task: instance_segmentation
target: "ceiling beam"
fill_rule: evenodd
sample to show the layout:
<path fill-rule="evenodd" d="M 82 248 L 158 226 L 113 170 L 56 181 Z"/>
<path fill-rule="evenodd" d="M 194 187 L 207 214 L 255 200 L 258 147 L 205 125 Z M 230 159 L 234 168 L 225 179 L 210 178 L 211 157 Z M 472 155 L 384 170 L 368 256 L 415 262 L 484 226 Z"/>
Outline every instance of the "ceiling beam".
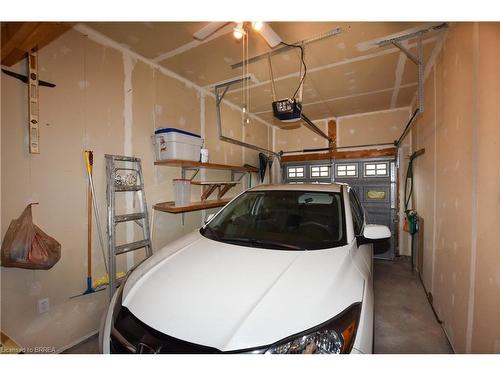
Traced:
<path fill-rule="evenodd" d="M 60 36 L 70 28 L 73 24 L 58 22 L 3 22 L 1 25 L 1 64 L 7 66 L 12 66 L 24 58 L 29 51 L 42 48 Z"/>

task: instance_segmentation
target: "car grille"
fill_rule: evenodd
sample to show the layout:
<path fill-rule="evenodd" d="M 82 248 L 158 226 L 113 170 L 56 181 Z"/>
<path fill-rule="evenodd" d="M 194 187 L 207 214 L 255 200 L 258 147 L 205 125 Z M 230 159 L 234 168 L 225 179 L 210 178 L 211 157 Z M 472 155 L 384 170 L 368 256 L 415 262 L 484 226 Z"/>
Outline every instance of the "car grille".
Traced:
<path fill-rule="evenodd" d="M 127 308 L 122 306 L 116 319 L 114 327 L 111 334 L 110 348 L 112 353 L 117 353 L 158 354 L 212 354 L 223 353 L 219 349 L 196 344 L 181 340 L 164 334 L 156 330 L 142 322 L 130 312 Z"/>

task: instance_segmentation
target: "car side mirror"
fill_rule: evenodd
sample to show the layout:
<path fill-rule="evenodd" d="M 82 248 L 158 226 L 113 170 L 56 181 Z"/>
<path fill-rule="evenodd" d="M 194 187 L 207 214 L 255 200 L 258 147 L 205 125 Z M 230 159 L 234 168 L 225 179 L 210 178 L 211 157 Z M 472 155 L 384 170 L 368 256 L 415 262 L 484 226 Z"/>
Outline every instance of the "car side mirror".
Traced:
<path fill-rule="evenodd" d="M 384 225 L 372 224 L 367 224 L 364 228 L 363 235 L 358 238 L 360 244 L 367 243 L 372 243 L 378 240 L 390 239 L 391 233 L 388 227 Z"/>
<path fill-rule="evenodd" d="M 206 217 L 205 222 L 206 225 L 215 215 L 216 214 L 211 213 L 213 214 L 210 214 Z"/>

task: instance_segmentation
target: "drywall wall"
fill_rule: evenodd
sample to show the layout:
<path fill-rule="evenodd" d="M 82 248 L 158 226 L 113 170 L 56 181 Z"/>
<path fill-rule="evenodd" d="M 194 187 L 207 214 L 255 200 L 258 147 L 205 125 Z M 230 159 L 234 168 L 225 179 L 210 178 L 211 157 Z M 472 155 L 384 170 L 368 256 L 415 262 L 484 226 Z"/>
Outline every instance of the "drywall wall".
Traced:
<path fill-rule="evenodd" d="M 425 220 L 423 280 L 426 287 L 433 295 L 434 305 L 455 352 L 491 353 L 500 351 L 500 317 L 498 313 L 500 304 L 500 285 L 498 276 L 500 267 L 499 227 L 500 209 L 499 136 L 499 111 L 500 79 L 498 68 L 500 61 L 500 24 L 460 23 L 451 25 L 447 39 L 425 84 L 425 114 L 419 118 L 412 131 L 412 151 L 425 147 L 425 153 L 415 161 L 415 208 Z"/>
<path fill-rule="evenodd" d="M 408 107 L 399 108 L 338 117 L 336 118 L 337 127 L 337 137 L 336 142 L 338 147 L 343 147 L 382 143 L 393 143 L 401 134 L 408 119 L 409 111 Z M 298 150 L 310 148 L 319 148 L 328 147 L 328 141 L 312 132 L 304 126 L 296 128 L 286 128 L 276 129 L 276 151 L 285 151 Z M 328 132 L 328 119 L 315 121 L 318 127 L 327 134 Z"/>
<path fill-rule="evenodd" d="M 27 203 L 40 202 L 33 209 L 34 222 L 62 244 L 62 259 L 48 272 L 1 267 L 2 289 L 2 330 L 22 346 L 31 347 L 46 345 L 57 350 L 96 330 L 107 297 L 105 292 L 70 299 L 69 297 L 83 292 L 86 269 L 86 183 L 83 156 L 83 149 L 90 148 L 95 150 L 94 179 L 101 218 L 105 219 L 105 199 L 104 152 L 123 154 L 124 140 L 123 111 L 123 59 L 120 53 L 86 41 L 80 34 L 70 31 L 39 52 L 41 79 L 58 84 L 54 89 L 40 88 L 41 155 L 27 154 L 26 109 L 27 86 L 14 79 L 2 79 L 2 198 L 2 238 L 12 218 L 17 218 Z M 97 241 L 94 241 L 94 276 L 101 276 L 105 273 Z M 37 310 L 38 299 L 49 297 L 50 311 L 40 315 Z M 22 64 L 14 67 L 15 71 L 24 72 L 26 67 Z"/>
<path fill-rule="evenodd" d="M 328 141 L 322 137 L 313 132 L 305 126 L 301 126 L 294 128 L 285 128 L 287 129 L 276 128 L 275 133 L 275 151 L 292 151 L 313 148 L 321 148 L 328 147 Z M 328 135 L 328 120 L 319 120 L 314 122 L 318 128 Z"/>
<path fill-rule="evenodd" d="M 436 71 L 434 68 L 424 84 L 424 113 L 419 117 L 414 126 L 413 131 L 409 137 L 411 139 L 414 151 L 425 148 L 425 154 L 414 160 L 414 188 L 411 203 L 410 201 L 409 208 L 418 207 L 418 214 L 425 219 L 425 227 L 423 235 L 424 245 L 425 249 L 434 249 L 435 231 L 435 202 L 437 197 L 436 180 L 436 120 L 435 95 L 436 87 L 435 83 Z M 423 261 L 423 268 L 420 272 L 422 276 L 423 282 L 427 289 L 430 290 L 432 283 L 432 266 L 434 258 L 434 250 L 424 254 Z M 407 148 L 402 158 L 408 162 L 411 149 Z M 411 243 L 411 236 L 406 232 L 404 232 L 405 240 Z M 400 180 L 403 184 L 405 180 Z"/>
<path fill-rule="evenodd" d="M 478 51 L 477 72 L 479 83 L 477 107 L 479 124 L 477 131 L 477 158 L 475 164 L 476 170 L 477 214 L 476 237 L 477 235 L 474 298 L 472 309 L 471 337 L 470 350 L 477 353 L 492 352 L 500 354 L 500 174 L 500 111 L 499 107 L 500 99 L 500 24 L 482 24 L 478 25 L 477 47 Z"/>
<path fill-rule="evenodd" d="M 408 107 L 403 108 L 358 114 L 350 116 L 345 116 L 337 118 L 337 145 L 340 147 L 355 146 L 368 144 L 387 143 L 392 143 L 400 137 L 408 118 Z"/>
<path fill-rule="evenodd" d="M 24 347 L 47 346 L 59 351 L 95 332 L 107 301 L 107 291 L 73 298 L 84 291 L 86 272 L 86 177 L 83 158 L 83 149 L 94 149 L 94 179 L 102 227 L 106 228 L 105 179 L 104 154 L 130 154 L 142 158 L 146 195 L 150 212 L 153 203 L 174 199 L 172 179 L 180 177 L 180 168 L 153 167 L 154 149 L 150 138 L 156 127 L 167 126 L 182 128 L 205 136 L 211 161 L 234 164 L 248 163 L 256 165 L 257 155 L 253 152 L 245 152 L 239 147 L 221 142 L 217 139 L 213 99 L 208 92 L 116 44 L 93 34 L 88 36 L 72 29 L 39 52 L 41 79 L 56 83 L 56 89 L 40 88 L 41 155 L 27 154 L 26 107 L 27 88 L 16 79 L 2 78 L 1 145 L 1 233 L 3 237 L 11 220 L 19 216 L 26 204 L 35 201 L 41 203 L 33 208 L 34 222 L 62 244 L 62 259 L 49 271 L 37 271 L 1 267 L 1 329 Z M 156 250 L 174 239 L 200 226 L 204 212 L 186 213 L 183 226 L 180 215 L 154 212 L 153 246 Z M 243 138 L 241 116 L 231 105 L 223 105 L 224 131 L 239 139 Z M 251 123 L 247 125 L 247 136 L 262 145 L 273 144 L 267 137 L 272 134 L 262 122 Z M 104 264 L 94 227 L 93 258 L 94 278 L 105 275 Z M 117 228 L 118 242 L 130 241 L 139 235 L 134 224 Z M 122 256 L 118 263 L 118 270 L 126 270 L 143 257 L 139 252 L 134 256 Z M 206 170 L 199 174 L 206 180 L 230 179 L 230 172 Z M 37 310 L 38 299 L 47 297 L 51 300 L 49 313 L 39 314 Z M 135 202 L 130 198 L 123 198 L 117 204 L 117 210 L 133 210 Z M 200 197 L 199 187 L 193 187 L 192 198 Z M 22 63 L 12 68 L 20 73 L 26 70 Z M 229 196 L 238 193 L 246 184 L 233 190 Z"/>

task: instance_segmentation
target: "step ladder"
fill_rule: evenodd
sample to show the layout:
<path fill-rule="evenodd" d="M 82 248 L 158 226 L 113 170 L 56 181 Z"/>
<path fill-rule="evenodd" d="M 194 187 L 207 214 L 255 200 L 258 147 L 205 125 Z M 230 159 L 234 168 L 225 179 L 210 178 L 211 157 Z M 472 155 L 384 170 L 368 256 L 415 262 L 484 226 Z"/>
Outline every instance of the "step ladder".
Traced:
<path fill-rule="evenodd" d="M 145 195 L 141 159 L 139 158 L 106 154 L 107 196 L 107 208 L 108 214 L 107 225 L 109 256 L 109 281 L 110 299 L 111 299 L 120 281 L 116 279 L 116 256 L 129 252 L 144 249 L 148 258 L 152 255 L 152 247 L 150 235 L 150 229 L 149 218 Z M 143 235 L 143 239 L 134 242 L 116 245 L 116 226 L 121 223 L 126 223 L 128 222 L 134 222 L 142 228 Z M 139 195 L 140 211 L 128 214 L 116 215 L 116 209 L 115 205 L 116 193 L 129 193 L 132 192 Z M 136 196 L 134 195 L 134 203 Z"/>

